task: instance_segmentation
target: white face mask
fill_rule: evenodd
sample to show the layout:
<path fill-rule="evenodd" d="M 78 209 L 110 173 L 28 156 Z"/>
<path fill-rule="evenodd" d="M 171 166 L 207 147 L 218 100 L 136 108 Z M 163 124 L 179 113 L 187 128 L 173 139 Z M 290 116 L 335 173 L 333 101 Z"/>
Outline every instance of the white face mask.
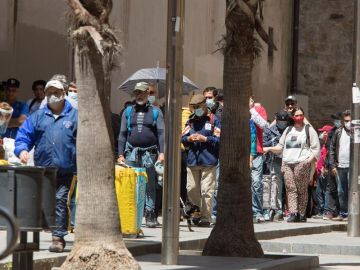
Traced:
<path fill-rule="evenodd" d="M 341 127 L 341 120 L 334 120 L 334 124 L 337 128 Z"/>
<path fill-rule="evenodd" d="M 50 95 L 52 96 L 48 97 L 47 103 L 50 105 L 57 105 L 55 104 L 59 103 L 64 100 L 64 97 L 62 95 L 59 97 L 58 97 L 54 95 Z"/>
<path fill-rule="evenodd" d="M 77 102 L 78 102 L 78 93 L 74 92 L 68 92 L 68 97 L 72 99 Z"/>
<path fill-rule="evenodd" d="M 350 130 L 351 128 L 351 122 L 346 122 L 345 125 L 344 125 L 347 130 Z"/>

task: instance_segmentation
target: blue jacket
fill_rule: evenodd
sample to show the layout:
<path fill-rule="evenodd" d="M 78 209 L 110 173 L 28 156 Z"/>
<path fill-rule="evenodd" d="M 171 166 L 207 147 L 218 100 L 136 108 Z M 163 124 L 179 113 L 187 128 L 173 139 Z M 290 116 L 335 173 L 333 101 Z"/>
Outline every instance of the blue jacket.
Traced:
<path fill-rule="evenodd" d="M 57 167 L 59 173 L 76 173 L 76 144 L 77 124 L 78 114 L 77 110 L 72 107 L 69 102 L 65 101 L 65 106 L 63 111 L 56 120 L 48 106 L 31 114 L 19 129 L 15 142 L 15 153 L 18 157 L 23 150 L 30 151 L 34 145 L 35 147 L 34 160 L 36 166 L 52 166 Z"/>
<path fill-rule="evenodd" d="M 188 122 L 186 123 L 185 128 L 182 134 L 182 142 L 185 147 L 188 148 L 187 163 L 187 167 L 202 166 L 213 166 L 218 163 L 219 153 L 219 147 L 221 127 L 220 121 L 218 119 L 214 114 L 213 117 L 213 122 L 209 116 L 204 116 L 200 118 L 196 117 L 192 114 Z M 207 137 L 207 142 L 189 142 L 188 137 L 194 133 L 201 134 Z"/>

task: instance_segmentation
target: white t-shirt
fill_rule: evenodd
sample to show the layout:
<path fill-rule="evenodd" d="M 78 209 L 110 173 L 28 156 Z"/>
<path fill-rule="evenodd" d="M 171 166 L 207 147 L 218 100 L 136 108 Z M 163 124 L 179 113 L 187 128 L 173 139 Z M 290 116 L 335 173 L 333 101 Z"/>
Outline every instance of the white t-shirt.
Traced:
<path fill-rule="evenodd" d="M 307 139 L 306 134 L 305 125 L 300 129 L 295 128 L 297 127 L 292 127 L 291 131 L 287 134 L 289 127 L 285 130 L 279 141 L 279 145 L 283 148 L 283 153 L 282 151 L 283 156 L 282 161 L 287 164 L 294 164 L 299 163 L 306 160 L 313 154 L 317 160 L 319 159 L 320 153 L 320 143 L 316 131 L 310 126 L 309 130 L 309 134 L 310 146 L 307 145 L 306 140 Z"/>
<path fill-rule="evenodd" d="M 339 150 L 338 167 L 343 168 L 349 168 L 350 162 L 350 134 L 349 136 L 343 127 L 342 132 L 340 137 L 339 146 Z"/>

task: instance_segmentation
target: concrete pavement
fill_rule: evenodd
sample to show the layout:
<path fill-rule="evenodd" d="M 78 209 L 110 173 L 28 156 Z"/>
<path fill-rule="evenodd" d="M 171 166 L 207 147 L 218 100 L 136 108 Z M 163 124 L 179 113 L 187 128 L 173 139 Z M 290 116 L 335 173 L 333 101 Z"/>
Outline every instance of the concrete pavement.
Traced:
<path fill-rule="evenodd" d="M 256 234 L 259 240 L 271 239 L 281 237 L 286 237 L 307 234 L 316 234 L 330 232 L 334 230 L 345 230 L 347 225 L 343 222 L 337 222 L 309 219 L 309 222 L 292 224 L 284 222 L 277 222 L 257 224 L 254 225 Z M 159 253 L 161 248 L 161 228 L 152 229 L 144 228 L 145 238 L 133 239 L 124 239 L 128 248 L 134 256 L 141 256 L 152 253 Z M 193 227 L 195 232 L 189 232 L 185 221 L 180 224 L 180 248 L 183 250 L 201 250 L 210 233 L 212 228 L 205 228 Z M 68 235 L 66 238 L 67 242 L 66 252 L 60 254 L 56 254 L 48 252 L 47 249 L 51 241 L 51 235 L 48 233 L 41 233 L 40 237 L 41 241 L 40 246 L 40 251 L 35 253 L 34 256 L 36 263 L 49 262 L 49 260 L 54 265 L 60 265 L 67 255 L 72 246 L 74 238 L 73 234 Z M 0 232 L 0 249 L 4 247 L 6 237 L 5 232 Z M 0 270 L 2 270 L 1 263 L 11 262 L 11 257 L 9 257 L 0 262 Z"/>

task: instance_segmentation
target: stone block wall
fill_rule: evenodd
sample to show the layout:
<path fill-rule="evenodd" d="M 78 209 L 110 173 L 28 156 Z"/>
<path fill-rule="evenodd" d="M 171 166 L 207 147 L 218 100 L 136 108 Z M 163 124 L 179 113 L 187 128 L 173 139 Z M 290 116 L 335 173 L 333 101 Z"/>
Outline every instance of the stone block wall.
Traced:
<path fill-rule="evenodd" d="M 351 104 L 352 70 L 353 19 L 353 0 L 301 0 L 300 2 L 298 68 L 298 94 L 309 95 L 309 118 L 311 122 L 315 127 L 319 127 L 326 123 L 331 123 L 330 114 L 350 108 Z"/>

